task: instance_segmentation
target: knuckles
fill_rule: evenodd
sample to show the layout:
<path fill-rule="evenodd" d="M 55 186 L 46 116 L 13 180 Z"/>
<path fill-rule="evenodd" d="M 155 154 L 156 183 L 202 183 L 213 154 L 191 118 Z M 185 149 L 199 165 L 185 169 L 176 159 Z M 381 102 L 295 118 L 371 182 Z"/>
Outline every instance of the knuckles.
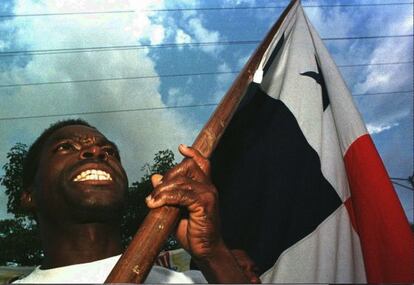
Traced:
<path fill-rule="evenodd" d="M 208 212 L 212 212 L 217 207 L 218 199 L 218 193 L 215 187 L 211 184 L 205 184 L 193 181 L 184 178 L 180 178 L 173 181 L 163 183 L 162 186 L 157 186 L 151 195 L 154 200 L 160 205 L 174 205 L 186 207 L 190 212 L 196 209 L 204 209 Z"/>
<path fill-rule="evenodd" d="M 157 200 L 157 204 L 166 205 L 164 204 L 185 206 L 189 207 L 190 205 L 203 208 L 210 210 L 216 207 L 218 202 L 218 193 L 215 187 L 209 178 L 210 164 L 209 160 L 205 158 L 197 151 L 193 149 L 194 157 L 192 158 L 187 157 L 179 164 L 174 167 L 165 174 L 162 179 L 162 183 L 158 184 L 154 189 L 151 195 L 154 200 Z"/>

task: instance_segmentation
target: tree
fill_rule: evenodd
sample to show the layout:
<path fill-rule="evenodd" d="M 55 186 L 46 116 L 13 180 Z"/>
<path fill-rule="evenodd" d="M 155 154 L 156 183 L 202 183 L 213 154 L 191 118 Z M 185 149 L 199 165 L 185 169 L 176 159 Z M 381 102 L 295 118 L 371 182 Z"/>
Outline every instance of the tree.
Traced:
<path fill-rule="evenodd" d="M 35 223 L 26 221 L 22 218 L 18 218 L 16 219 L 12 219 L 0 220 L 0 246 L 1 250 L 0 259 L 0 265 L 6 265 L 10 263 L 21 265 L 39 265 L 43 255 L 41 248 L 41 242 L 39 237 L 38 228 Z"/>
<path fill-rule="evenodd" d="M 40 239 L 38 233 L 38 227 L 31 215 L 20 208 L 20 196 L 23 190 L 23 163 L 27 150 L 27 146 L 18 142 L 16 145 L 11 148 L 7 155 L 8 161 L 3 167 L 5 173 L 0 179 L 0 184 L 6 187 L 5 193 L 8 197 L 7 211 L 15 216 L 15 219 L 0 220 L 0 265 L 5 265 L 10 262 L 22 265 L 34 265 L 39 264 L 43 256 Z M 163 174 L 169 169 L 175 165 L 174 160 L 174 153 L 170 150 L 163 150 L 156 153 L 152 164 L 147 163 L 141 168 L 145 173 L 139 182 L 135 182 L 129 187 L 128 196 L 126 200 L 126 205 L 121 225 L 122 239 L 124 246 L 129 243 L 148 212 L 145 202 L 145 197 L 151 193 L 152 189 L 150 178 L 152 174 L 157 173 Z M 178 242 L 171 236 L 164 247 L 166 250 L 178 248 Z"/>
<path fill-rule="evenodd" d="M 0 184 L 6 188 L 5 192 L 8 197 L 7 208 L 7 212 L 13 214 L 15 219 L 0 220 L 0 246 L 2 253 L 0 256 L 0 265 L 7 265 L 9 262 L 21 265 L 37 265 L 42 257 L 41 243 L 38 233 L 38 227 L 34 220 L 33 216 L 25 211 L 20 206 L 20 197 L 23 190 L 23 162 L 27 152 L 27 145 L 20 143 L 16 143 L 7 154 L 8 161 L 3 167 L 5 173 L 0 179 Z"/>
<path fill-rule="evenodd" d="M 145 199 L 151 192 L 153 188 L 150 179 L 153 174 L 157 173 L 163 175 L 164 173 L 175 165 L 174 158 L 174 154 L 171 150 L 163 150 L 156 153 L 152 164 L 147 163 L 141 168 L 145 173 L 139 182 L 134 182 L 129 188 L 126 207 L 121 228 L 123 244 L 126 246 L 131 241 L 137 230 L 149 211 L 145 203 Z M 168 250 L 179 248 L 178 243 L 173 236 L 170 236 L 167 241 L 163 249 Z"/>
<path fill-rule="evenodd" d="M 28 214 L 20 208 L 20 197 L 23 190 L 23 162 L 25 157 L 27 153 L 27 145 L 20 143 L 16 143 L 10 150 L 7 154 L 8 161 L 3 167 L 5 172 L 4 176 L 0 178 L 0 184 L 6 187 L 6 191 L 5 192 L 8 197 L 7 208 L 7 212 L 14 214 L 15 218 L 24 217 Z"/>

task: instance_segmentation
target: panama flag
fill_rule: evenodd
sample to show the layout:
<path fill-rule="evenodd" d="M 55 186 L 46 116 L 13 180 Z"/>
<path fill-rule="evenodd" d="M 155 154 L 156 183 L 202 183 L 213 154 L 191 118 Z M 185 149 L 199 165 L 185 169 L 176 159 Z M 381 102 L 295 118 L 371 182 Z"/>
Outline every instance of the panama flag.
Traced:
<path fill-rule="evenodd" d="M 284 19 L 270 46 L 265 53 L 244 97 L 211 158 L 213 181 L 219 190 L 223 237 L 230 247 L 244 249 L 259 266 L 262 282 L 304 282 L 321 283 L 344 282 L 414 282 L 414 241 L 407 220 L 382 162 L 355 106 L 349 91 L 322 41 L 304 13 L 300 4 L 297 0 Z"/>

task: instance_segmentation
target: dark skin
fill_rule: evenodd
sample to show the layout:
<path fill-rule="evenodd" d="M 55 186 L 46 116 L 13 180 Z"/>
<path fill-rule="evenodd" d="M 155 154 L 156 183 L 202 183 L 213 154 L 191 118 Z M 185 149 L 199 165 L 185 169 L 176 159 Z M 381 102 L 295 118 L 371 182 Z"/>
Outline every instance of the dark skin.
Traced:
<path fill-rule="evenodd" d="M 82 126 L 68 126 L 58 130 L 49 137 L 42 150 L 39 166 L 33 185 L 31 186 L 32 200 L 40 227 L 45 257 L 42 268 L 46 269 L 96 260 L 119 254 L 122 252 L 118 223 L 127 185 L 126 175 L 119 161 L 115 146 L 95 129 Z M 95 181 L 73 182 L 75 176 L 88 169 L 98 169 L 111 174 L 112 181 Z"/>
<path fill-rule="evenodd" d="M 40 227 L 45 257 L 42 268 L 46 269 L 93 261 L 117 255 L 122 253 L 119 223 L 125 195 L 128 183 L 126 174 L 121 164 L 116 147 L 97 130 L 81 125 L 74 125 L 61 128 L 54 132 L 44 144 L 34 182 L 23 195 L 23 199 L 36 213 Z M 189 213 L 188 218 L 180 220 L 176 233 L 177 239 L 196 261 L 209 282 L 222 283 L 245 283 L 249 282 L 231 253 L 225 245 L 220 235 L 217 202 L 217 191 L 209 179 L 209 162 L 198 151 L 181 145 L 179 150 L 186 157 L 184 161 L 166 173 L 164 177 L 157 175 L 152 176 L 154 191 L 147 199 L 148 207 L 155 208 L 167 205 L 184 207 Z"/>
<path fill-rule="evenodd" d="M 233 255 L 242 269 L 245 275 L 249 278 L 250 282 L 250 283 L 257 284 L 261 283 L 258 272 L 259 272 L 259 269 L 253 260 L 247 255 L 246 251 L 239 249 L 232 249 L 231 251 Z"/>

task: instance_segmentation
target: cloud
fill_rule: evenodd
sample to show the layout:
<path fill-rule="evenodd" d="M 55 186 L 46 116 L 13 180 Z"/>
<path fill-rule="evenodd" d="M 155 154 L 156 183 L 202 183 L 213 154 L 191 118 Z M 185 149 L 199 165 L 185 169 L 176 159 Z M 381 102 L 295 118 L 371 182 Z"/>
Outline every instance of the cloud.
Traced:
<path fill-rule="evenodd" d="M 392 124 L 383 124 L 379 125 L 367 124 L 366 126 L 370 134 L 378 134 L 384 131 L 389 130 L 394 127 L 399 126 L 399 123 L 396 123 Z"/>
<path fill-rule="evenodd" d="M 0 50 L 3 50 L 9 47 L 9 44 L 7 42 L 0 40 Z"/>
<path fill-rule="evenodd" d="M 47 17 L 15 18 L 9 21 L 0 23 L 15 31 L 13 38 L 16 49 L 37 49 L 83 47 L 117 45 L 131 45 L 141 41 L 148 41 L 155 44 L 163 42 L 165 38 L 165 30 L 159 19 L 153 19 L 151 13 L 145 14 L 130 13 L 131 15 L 112 14 L 60 16 L 58 20 Z M 34 86 L 2 89 L 2 107 L 0 111 L 0 117 L 54 114 L 166 106 L 159 91 L 160 87 L 160 78 L 141 80 L 122 80 L 101 82 Z M 179 143 L 190 144 L 195 134 L 195 127 L 179 113 L 174 110 L 159 110 L 154 111 L 130 112 L 81 116 L 119 144 L 124 165 L 130 177 L 130 182 L 136 181 L 141 174 L 140 168 L 143 164 L 151 161 L 155 152 L 162 149 L 171 148 L 177 153 L 176 148 Z M 60 54 L 43 56 L 39 55 L 26 58 L 27 63 L 23 65 L 13 65 L 0 72 L 0 84 L 59 81 L 152 75 L 157 75 L 154 61 L 149 55 L 148 50 L 133 50 L 131 51 L 108 51 Z M 118 10 L 150 7 L 150 1 L 119 1 L 114 9 L 114 3 L 103 3 L 99 1 L 86 1 L 81 5 L 76 1 L 45 1 L 43 2 L 22 0 L 16 2 L 14 14 Z M 7 151 L 17 142 L 31 144 L 37 135 L 51 123 L 61 118 L 45 118 L 41 119 L 0 121 L 1 130 L 0 161 L 4 164 Z M 4 213 L 5 199 L 3 194 L 2 200 L 0 212 Z"/>
<path fill-rule="evenodd" d="M 222 2 L 225 3 L 221 6 L 225 7 L 229 7 L 243 5 L 241 4 L 248 6 L 254 6 L 256 5 L 256 1 L 248 0 L 226 0 Z"/>
<path fill-rule="evenodd" d="M 196 11 L 184 12 L 179 16 L 169 13 L 156 13 L 147 9 L 161 9 L 166 7 L 164 1 L 115 1 L 104 2 L 95 0 L 87 1 L 34 1 L 19 0 L 14 2 L 14 14 L 51 13 L 71 13 L 90 11 L 134 10 L 134 13 L 85 15 L 72 15 L 53 17 L 12 18 L 0 22 L 0 32 L 5 31 L 11 35 L 0 39 L 0 49 L 9 48 L 24 50 L 95 47 L 102 47 L 115 45 L 158 44 L 175 42 L 180 43 L 199 41 L 219 41 L 221 37 L 218 31 L 208 29 L 205 22 Z M 173 87 L 163 89 L 160 78 L 152 78 L 144 80 L 116 80 L 110 81 L 33 86 L 2 89 L 2 107 L 0 111 L 0 117 L 26 116 L 141 108 L 162 107 L 169 105 L 186 105 L 194 102 L 193 95 L 183 88 Z M 0 62 L 0 84 L 21 84 L 33 82 L 41 82 L 146 76 L 157 76 L 157 61 L 162 54 L 148 49 L 137 50 L 107 51 L 14 57 L 7 61 Z M 190 120 L 178 109 L 73 116 L 81 117 L 94 125 L 119 145 L 124 165 L 132 183 L 141 176 L 141 166 L 146 162 L 150 162 L 156 151 L 168 148 L 179 154 L 175 147 L 180 143 L 191 144 L 201 125 L 198 120 Z M 0 121 L 0 133 L 0 164 L 6 163 L 6 152 L 17 142 L 31 144 L 44 128 L 63 117 L 51 117 L 28 120 Z M 200 51 L 216 57 L 223 47 L 207 46 Z M 6 203 L 4 193 L 0 194 L 0 216 L 4 216 Z M 179 0 L 173 5 L 190 7 L 198 2 Z M 188 78 L 187 86 L 191 84 L 192 78 Z M 191 112 L 190 117 L 197 114 Z"/>
<path fill-rule="evenodd" d="M 247 62 L 251 55 L 250 54 L 246 54 L 248 55 L 242 56 L 240 57 L 237 62 L 237 68 L 241 70 Z"/>
<path fill-rule="evenodd" d="M 194 38 L 199 42 L 207 42 L 212 43 L 220 41 L 220 36 L 219 32 L 215 31 L 211 31 L 207 29 L 203 26 L 202 21 L 200 18 L 191 18 L 188 22 L 188 28 L 190 33 L 193 34 Z M 224 49 L 220 46 L 216 45 L 205 45 L 207 46 L 202 46 L 201 49 L 207 53 L 215 54 Z"/>
<path fill-rule="evenodd" d="M 234 74 L 226 73 L 228 74 L 221 74 L 217 76 L 217 81 L 219 86 L 228 85 L 234 77 Z M 230 72 L 232 71 L 228 64 L 224 62 L 218 66 L 218 72 Z"/>
<path fill-rule="evenodd" d="M 390 95 L 375 96 L 378 98 L 364 98 L 365 102 L 359 103 L 364 109 L 365 116 L 373 134 L 379 133 L 392 127 L 400 125 L 401 120 L 410 120 L 412 113 L 411 104 L 406 104 L 410 94 L 388 94 Z M 413 79 L 413 75 L 412 64 L 396 64 L 398 65 L 382 66 L 371 65 L 365 68 L 364 72 L 360 74 L 360 78 L 353 88 L 354 93 L 367 93 L 386 92 L 403 91 L 412 89 Z M 368 57 L 368 63 L 392 62 L 409 61 L 413 59 L 412 53 L 413 47 L 412 39 L 408 38 L 391 38 L 381 40 L 373 49 Z M 391 35 L 396 34 L 408 34 L 414 25 L 403 16 L 394 21 L 392 25 L 387 25 L 382 33 Z M 392 100 L 393 104 L 389 104 Z"/>
<path fill-rule="evenodd" d="M 189 43 L 192 41 L 191 36 L 186 33 L 181 29 L 177 29 L 175 38 L 175 42 L 178 44 Z"/>
<path fill-rule="evenodd" d="M 368 130 L 371 135 L 382 158 L 389 174 L 396 177 L 407 177 L 413 173 L 412 163 L 413 153 L 412 143 L 413 137 L 413 102 L 412 94 L 396 94 L 371 95 L 354 97 L 355 101 L 361 112 Z M 322 37 L 342 37 L 413 34 L 412 10 L 404 6 L 397 6 L 363 8 L 364 7 L 346 8 L 304 8 L 308 16 Z M 408 61 L 413 61 L 413 43 L 412 38 L 384 38 L 380 39 L 372 39 L 329 41 L 324 41 L 337 64 L 369 64 Z M 340 68 L 352 93 L 373 93 L 411 90 L 413 85 L 413 74 L 412 63 L 407 64 L 376 65 L 346 68 Z M 406 195 L 406 190 L 397 191 L 406 211 L 412 203 L 414 197 Z M 412 221 L 413 217 L 409 214 L 408 218 Z"/>
<path fill-rule="evenodd" d="M 412 81 L 412 67 L 409 63 L 405 65 L 397 65 L 384 68 L 380 68 L 377 66 L 369 66 L 366 70 L 367 74 L 363 80 L 357 84 L 354 89 L 356 93 L 364 93 L 372 91 L 391 91 L 406 90 L 404 89 L 408 82 Z M 412 50 L 413 47 L 411 39 L 388 39 L 383 41 L 380 45 L 378 45 L 372 53 L 369 62 L 371 63 L 392 62 L 407 61 L 412 60 L 412 54 L 410 57 L 406 52 Z"/>
<path fill-rule="evenodd" d="M 189 94 L 184 92 L 178 88 L 170 88 L 168 91 L 167 105 L 171 106 L 182 105 L 187 105 L 192 104 L 194 100 L 192 96 Z"/>
<path fill-rule="evenodd" d="M 218 74 L 216 77 L 216 90 L 213 94 L 213 100 L 217 102 L 226 94 L 226 92 L 233 81 L 236 75 L 234 74 L 229 73 L 227 74 Z M 218 66 L 217 71 L 220 72 L 227 72 L 231 71 L 231 69 L 227 63 L 223 62 Z"/>

